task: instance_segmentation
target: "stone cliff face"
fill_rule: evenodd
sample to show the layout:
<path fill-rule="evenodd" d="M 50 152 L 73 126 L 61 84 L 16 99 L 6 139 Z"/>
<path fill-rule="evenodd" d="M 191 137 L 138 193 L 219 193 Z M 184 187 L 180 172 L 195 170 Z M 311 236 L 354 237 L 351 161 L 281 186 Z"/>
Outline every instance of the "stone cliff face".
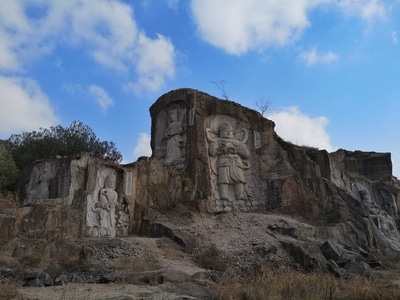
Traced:
<path fill-rule="evenodd" d="M 84 154 L 77 156 L 38 162 L 28 169 L 21 181 L 21 208 L 5 210 L 0 214 L 1 245 L 7 245 L 16 239 L 36 238 L 57 241 L 91 238 L 108 238 L 165 233 L 157 220 L 157 215 L 181 205 L 189 211 L 198 211 L 206 215 L 237 212 L 283 215 L 306 223 L 315 228 L 303 236 L 298 231 L 294 239 L 282 239 L 282 248 L 294 257 L 303 257 L 299 263 L 305 268 L 310 266 L 309 260 L 317 260 L 323 265 L 335 266 L 344 256 L 363 261 L 366 257 L 400 250 L 399 220 L 398 215 L 399 183 L 392 175 L 391 153 L 382 153 L 339 150 L 333 153 L 311 148 L 296 146 L 281 139 L 274 131 L 274 123 L 257 112 L 230 101 L 221 100 L 193 89 L 179 89 L 161 96 L 150 109 L 152 120 L 152 158 L 141 157 L 137 162 L 126 165 L 112 165 Z M 306 247 L 311 244 L 318 247 L 317 254 L 307 253 Z M 294 238 L 290 228 L 278 229 L 281 234 Z"/>

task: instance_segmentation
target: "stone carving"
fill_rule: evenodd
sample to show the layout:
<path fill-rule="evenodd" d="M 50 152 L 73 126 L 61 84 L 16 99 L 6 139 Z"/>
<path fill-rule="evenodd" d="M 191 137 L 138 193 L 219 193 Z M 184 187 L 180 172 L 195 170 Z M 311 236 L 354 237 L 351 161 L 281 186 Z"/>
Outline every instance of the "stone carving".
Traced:
<path fill-rule="evenodd" d="M 97 184 L 94 192 L 89 195 L 87 199 L 87 227 L 88 225 L 87 235 L 94 237 L 114 237 L 117 235 L 121 235 L 126 236 L 128 233 L 127 229 L 129 224 L 129 219 L 128 206 L 124 200 L 119 201 L 116 189 L 116 175 L 113 169 L 106 168 L 98 174 Z"/>
<path fill-rule="evenodd" d="M 118 195 L 115 190 L 116 184 L 116 178 L 114 174 L 111 174 L 106 177 L 105 181 L 105 185 L 100 191 L 98 204 L 97 202 L 95 206 L 99 214 L 100 226 L 106 228 L 115 228 L 115 208 L 117 201 Z"/>
<path fill-rule="evenodd" d="M 261 147 L 261 138 L 260 133 L 259 131 L 255 131 L 253 132 L 254 136 L 254 144 L 256 149 L 262 148 Z"/>
<path fill-rule="evenodd" d="M 190 108 L 189 115 L 189 125 L 192 126 L 194 125 L 195 121 L 195 110 L 193 107 L 191 110 Z"/>
<path fill-rule="evenodd" d="M 127 196 L 131 196 L 132 194 L 132 190 L 133 188 L 132 183 L 132 179 L 133 177 L 132 172 L 126 172 L 125 187 L 125 193 Z"/>
<path fill-rule="evenodd" d="M 129 221 L 129 217 L 128 204 L 127 202 L 124 198 L 122 201 L 118 201 L 116 208 L 116 217 L 117 215 L 116 224 L 117 236 L 124 236 L 124 237 L 128 236 Z"/>
<path fill-rule="evenodd" d="M 245 159 L 249 158 L 250 153 L 245 143 L 247 142 L 248 136 L 248 130 L 244 128 L 240 128 L 244 135 L 242 140 L 235 138 L 232 126 L 230 122 L 225 121 L 220 123 L 218 133 L 213 132 L 210 128 L 206 128 L 206 133 L 209 144 L 209 156 L 217 158 L 216 163 L 211 160 L 211 169 L 217 176 L 217 180 L 219 191 L 219 200 L 224 201 L 229 200 L 233 201 L 235 199 L 229 199 L 229 187 L 233 186 L 235 196 L 237 200 L 246 200 L 247 198 L 244 192 L 244 186 L 246 182 L 243 170 L 248 169 L 250 165 Z"/>
<path fill-rule="evenodd" d="M 185 130 L 185 126 L 179 119 L 179 110 L 174 109 L 169 112 L 169 123 L 165 131 L 164 135 L 164 139 L 166 139 L 166 149 L 164 165 L 169 165 L 182 162 L 183 155 L 182 154 L 182 149 L 184 146 L 184 141 L 182 135 Z"/>
<path fill-rule="evenodd" d="M 31 180 L 29 184 L 28 191 L 27 201 L 26 202 L 31 204 L 33 203 L 37 203 L 41 200 L 49 199 L 49 184 L 51 179 L 54 175 L 51 169 L 51 163 L 43 162 L 34 169 L 34 173 Z"/>
<path fill-rule="evenodd" d="M 396 224 L 392 217 L 386 211 L 381 209 L 371 198 L 370 194 L 365 190 L 361 190 L 359 193 L 362 201 L 371 219 L 378 229 L 387 236 L 391 237 L 397 233 Z"/>

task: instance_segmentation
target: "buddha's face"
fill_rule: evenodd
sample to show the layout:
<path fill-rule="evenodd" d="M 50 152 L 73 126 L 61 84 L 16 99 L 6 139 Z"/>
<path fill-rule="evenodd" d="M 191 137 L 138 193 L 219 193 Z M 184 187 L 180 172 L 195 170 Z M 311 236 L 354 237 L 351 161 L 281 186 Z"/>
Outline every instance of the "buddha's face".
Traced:
<path fill-rule="evenodd" d="M 178 113 L 176 111 L 172 111 L 170 114 L 170 121 L 173 122 L 178 120 Z"/>
<path fill-rule="evenodd" d="M 116 184 L 116 181 L 115 176 L 108 176 L 106 182 L 106 187 L 109 188 L 115 188 Z"/>
<path fill-rule="evenodd" d="M 222 129 L 220 132 L 220 137 L 222 138 L 229 139 L 233 139 L 233 132 L 231 128 L 227 127 L 223 128 Z"/>

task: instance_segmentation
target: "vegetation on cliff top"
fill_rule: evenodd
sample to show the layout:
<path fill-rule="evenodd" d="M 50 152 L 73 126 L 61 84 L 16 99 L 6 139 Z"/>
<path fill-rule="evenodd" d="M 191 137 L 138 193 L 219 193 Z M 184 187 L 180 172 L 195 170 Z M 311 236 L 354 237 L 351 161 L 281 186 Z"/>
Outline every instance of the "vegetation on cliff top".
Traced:
<path fill-rule="evenodd" d="M 122 160 L 122 155 L 117 149 L 115 143 L 107 141 L 101 141 L 96 135 L 91 128 L 79 121 L 73 121 L 69 127 L 55 126 L 48 128 L 42 128 L 38 131 L 24 132 L 20 134 L 12 134 L 8 140 L 2 143 L 2 149 L 0 157 L 0 190 L 10 190 L 13 183 L 18 175 L 18 170 L 22 170 L 28 164 L 36 160 L 60 156 L 64 156 L 84 152 L 89 152 L 94 156 L 100 157 L 100 158 L 118 163 Z"/>

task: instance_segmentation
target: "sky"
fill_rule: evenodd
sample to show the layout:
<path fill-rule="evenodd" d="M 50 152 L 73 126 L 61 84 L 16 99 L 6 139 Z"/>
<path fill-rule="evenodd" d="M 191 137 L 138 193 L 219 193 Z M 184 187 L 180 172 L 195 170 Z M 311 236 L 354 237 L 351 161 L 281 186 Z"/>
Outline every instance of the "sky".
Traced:
<path fill-rule="evenodd" d="M 7 139 L 12 134 L 57 125 L 68 127 L 72 121 L 78 120 L 89 126 L 101 140 L 113 141 L 123 156 L 123 163 L 133 162 L 141 155 L 151 156 L 150 141 L 151 123 L 149 108 L 161 95 L 175 89 L 187 87 L 199 90 L 220 98 L 224 91 L 229 99 L 249 108 L 256 109 L 255 101 L 263 101 L 271 104 L 265 115 L 276 123 L 276 131 L 283 138 L 296 144 L 334 151 L 340 149 L 385 152 L 391 152 L 395 176 L 400 177 L 400 140 L 397 134 L 400 110 L 400 0 L 124 0 L 0 0 L 0 139 Z"/>

